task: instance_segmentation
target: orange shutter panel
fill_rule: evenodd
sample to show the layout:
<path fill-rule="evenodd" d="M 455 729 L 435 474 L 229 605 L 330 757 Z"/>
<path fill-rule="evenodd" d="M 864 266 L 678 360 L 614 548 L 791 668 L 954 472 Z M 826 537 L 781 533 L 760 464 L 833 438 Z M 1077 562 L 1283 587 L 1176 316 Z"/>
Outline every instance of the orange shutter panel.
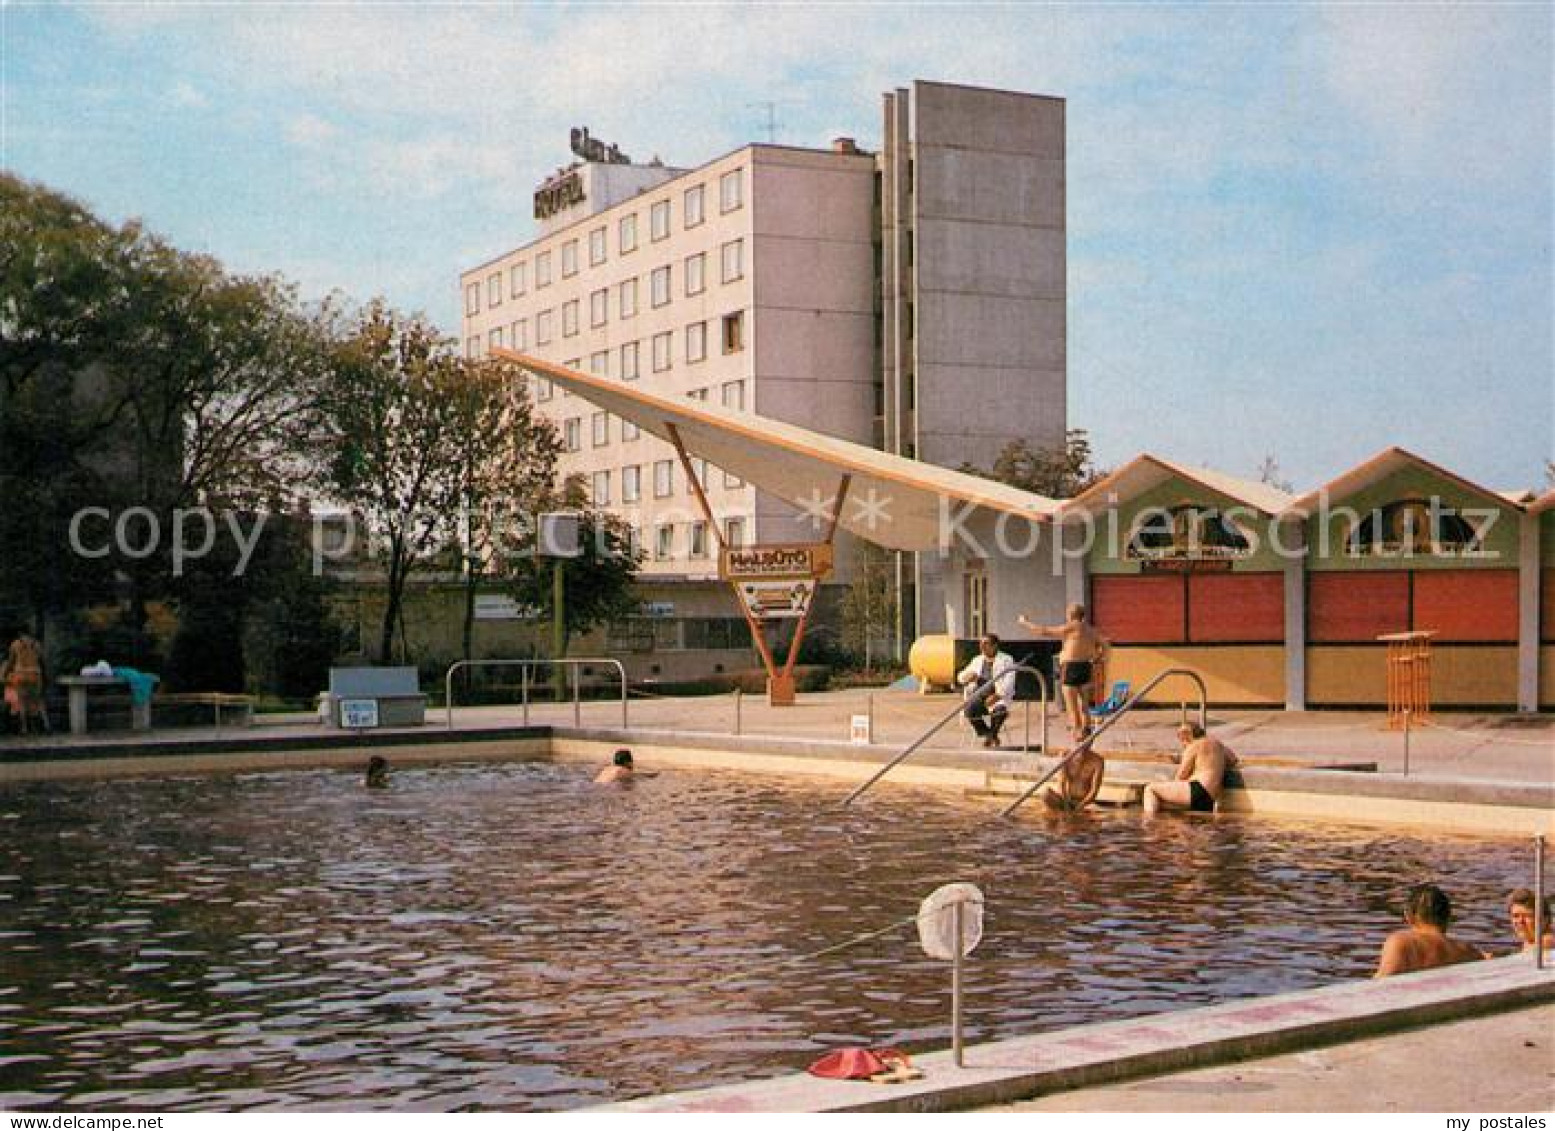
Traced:
<path fill-rule="evenodd" d="M 1115 644 L 1184 643 L 1184 605 L 1185 589 L 1182 577 L 1175 575 L 1152 576 L 1092 577 L 1092 618 L 1100 632 Z"/>
<path fill-rule="evenodd" d="M 1518 634 L 1518 575 L 1516 570 L 1477 570 L 1419 571 L 1414 574 L 1414 629 L 1435 630 L 1437 642 L 1479 642 L 1516 643 Z"/>
<path fill-rule="evenodd" d="M 1284 643 L 1284 578 L 1278 573 L 1189 574 L 1189 639 L 1196 643 Z"/>
<path fill-rule="evenodd" d="M 1314 643 L 1373 642 L 1380 634 L 1407 631 L 1410 627 L 1409 574 L 1400 571 L 1351 572 L 1321 572 L 1309 574 L 1308 603 L 1308 640 Z"/>

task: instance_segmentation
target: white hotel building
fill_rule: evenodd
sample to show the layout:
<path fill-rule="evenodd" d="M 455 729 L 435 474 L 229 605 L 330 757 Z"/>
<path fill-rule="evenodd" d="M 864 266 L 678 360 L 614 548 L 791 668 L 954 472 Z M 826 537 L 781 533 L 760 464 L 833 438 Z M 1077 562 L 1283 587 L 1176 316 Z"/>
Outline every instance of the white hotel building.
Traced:
<path fill-rule="evenodd" d="M 584 158 L 553 176 L 534 195 L 538 238 L 462 273 L 463 341 L 472 356 L 499 345 L 658 392 L 696 397 L 952 467 L 964 461 L 988 465 L 1011 438 L 1046 447 L 1062 442 L 1065 426 L 1063 101 L 1056 99 L 920 82 L 885 97 L 884 146 L 877 156 L 842 138 L 825 151 L 754 143 L 690 170 L 631 164 L 583 134 L 573 146 Z M 567 394 L 542 386 L 535 397 L 564 438 L 563 474 L 583 474 L 597 504 L 614 509 L 637 530 L 645 556 L 642 579 L 647 615 L 639 625 L 615 627 L 609 647 L 632 658 L 633 676 L 678 677 L 751 662 L 743 641 L 745 631 L 732 595 L 717 579 L 716 551 L 673 448 Z M 731 545 L 814 540 L 817 532 L 791 506 L 715 468 L 697 468 L 710 505 Z M 939 563 L 928 555 L 902 564 L 905 639 L 945 627 Z M 839 580 L 846 580 L 848 555 L 841 543 Z"/>

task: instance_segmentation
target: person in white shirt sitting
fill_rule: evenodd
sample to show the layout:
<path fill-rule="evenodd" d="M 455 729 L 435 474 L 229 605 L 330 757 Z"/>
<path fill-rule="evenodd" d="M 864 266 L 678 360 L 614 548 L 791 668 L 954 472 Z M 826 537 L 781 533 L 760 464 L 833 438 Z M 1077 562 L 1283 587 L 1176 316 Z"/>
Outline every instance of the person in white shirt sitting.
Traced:
<path fill-rule="evenodd" d="M 1014 700 L 1017 679 L 1016 664 L 1012 657 L 1001 650 L 999 637 L 989 633 L 980 640 L 979 654 L 957 676 L 958 684 L 971 687 L 971 699 L 963 712 L 986 748 L 1000 747 L 999 732 L 1009 716 L 1010 705 Z M 985 694 L 979 694 L 991 680 L 994 686 Z"/>

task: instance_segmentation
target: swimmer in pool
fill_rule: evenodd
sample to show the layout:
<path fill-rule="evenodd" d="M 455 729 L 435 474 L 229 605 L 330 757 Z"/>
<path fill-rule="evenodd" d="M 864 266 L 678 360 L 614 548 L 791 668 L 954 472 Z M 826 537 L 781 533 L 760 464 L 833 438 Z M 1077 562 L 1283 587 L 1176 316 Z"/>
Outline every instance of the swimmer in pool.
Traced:
<path fill-rule="evenodd" d="M 1374 977 L 1378 978 L 1482 959 L 1491 956 L 1470 945 L 1446 936 L 1451 916 L 1451 903 L 1447 895 L 1433 884 L 1421 884 L 1409 889 L 1403 914 L 1408 927 L 1391 934 L 1385 941 Z"/>
<path fill-rule="evenodd" d="M 1513 891 L 1508 898 L 1508 911 L 1512 930 L 1523 953 L 1533 950 L 1536 927 L 1535 922 L 1535 893 L 1527 888 L 1520 888 Z M 1552 924 L 1551 912 L 1555 899 L 1546 896 L 1543 923 L 1544 932 L 1542 945 L 1546 951 L 1555 948 L 1555 928 Z"/>
<path fill-rule="evenodd" d="M 1108 642 L 1087 622 L 1085 606 L 1072 603 L 1067 609 L 1065 624 L 1049 626 L 1038 625 L 1023 614 L 1018 619 L 1019 623 L 1038 637 L 1055 638 L 1062 640 L 1058 661 L 1061 688 L 1072 739 L 1078 741 L 1083 738 L 1088 728 L 1087 704 L 1093 696 L 1097 664 L 1102 660 Z"/>
<path fill-rule="evenodd" d="M 633 756 L 630 750 L 623 748 L 615 751 L 611 765 L 601 770 L 593 779 L 596 784 L 605 784 L 630 781 L 635 775 Z"/>
<path fill-rule="evenodd" d="M 374 755 L 368 760 L 364 780 L 364 785 L 369 788 L 385 788 L 388 784 L 388 776 L 389 764 L 383 756 Z"/>
<path fill-rule="evenodd" d="M 1167 782 L 1152 782 L 1146 788 L 1143 797 L 1145 812 L 1152 815 L 1164 808 L 1206 813 L 1214 812 L 1223 792 L 1226 772 L 1238 764 L 1238 757 L 1224 743 L 1207 735 L 1199 724 L 1185 723 L 1176 732 L 1183 748 L 1175 779 Z"/>
<path fill-rule="evenodd" d="M 1045 787 L 1039 796 L 1049 810 L 1055 811 L 1078 812 L 1094 801 L 1100 790 L 1105 774 L 1105 760 L 1092 749 L 1087 749 L 1070 761 L 1056 777 L 1057 788 Z"/>

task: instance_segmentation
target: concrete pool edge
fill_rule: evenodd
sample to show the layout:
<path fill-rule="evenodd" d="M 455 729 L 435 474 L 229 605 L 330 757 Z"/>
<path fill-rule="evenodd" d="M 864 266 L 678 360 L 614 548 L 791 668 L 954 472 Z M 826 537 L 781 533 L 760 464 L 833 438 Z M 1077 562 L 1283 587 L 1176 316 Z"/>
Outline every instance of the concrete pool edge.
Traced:
<path fill-rule="evenodd" d="M 183 739 L 97 745 L 12 748 L 0 763 L 0 783 L 202 772 L 261 772 L 280 769 L 359 767 L 369 753 L 384 752 L 398 766 L 469 760 L 605 760 L 615 746 L 632 745 L 643 764 L 828 778 L 853 785 L 864 780 L 897 751 L 895 747 L 768 735 L 732 736 L 682 731 L 538 725 L 487 729 L 421 728 L 362 734 L 240 736 L 195 742 Z M 1409 778 L 1386 774 L 1253 766 L 1243 773 L 1243 787 L 1227 790 L 1225 812 L 1406 827 L 1500 837 L 1544 835 L 1555 838 L 1555 785 Z M 1023 754 L 925 749 L 893 772 L 880 788 L 907 786 L 953 789 L 972 794 L 1007 795 L 1023 784 L 1019 777 L 1050 764 L 1046 759 Z M 1129 752 L 1109 751 L 1109 781 L 1139 782 L 1169 775 L 1169 765 L 1129 761 Z M 990 795 L 990 817 L 1005 797 Z"/>
<path fill-rule="evenodd" d="M 1536 970 L 1530 957 L 1518 955 L 1377 981 L 1354 982 L 1121 1021 L 1108 1022 L 970 1046 L 959 1070 L 947 1050 L 914 1057 L 925 1078 L 896 1086 L 820 1079 L 804 1073 L 649 1097 L 581 1110 L 612 1113 L 677 1112 L 944 1112 L 1011 1102 L 1046 1094 L 1293 1052 L 1555 1001 L 1555 969 Z"/>

